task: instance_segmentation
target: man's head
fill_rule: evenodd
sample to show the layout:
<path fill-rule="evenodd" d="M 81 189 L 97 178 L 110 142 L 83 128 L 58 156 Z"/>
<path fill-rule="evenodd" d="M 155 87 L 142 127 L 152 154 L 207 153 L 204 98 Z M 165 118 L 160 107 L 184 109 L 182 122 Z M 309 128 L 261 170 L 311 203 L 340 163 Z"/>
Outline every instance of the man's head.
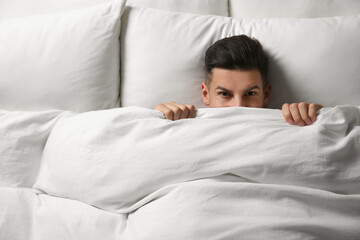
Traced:
<path fill-rule="evenodd" d="M 206 82 L 202 84 L 202 94 L 204 103 L 210 107 L 233 107 L 237 106 L 248 107 L 265 107 L 268 102 L 271 86 L 267 81 L 268 63 L 268 58 L 264 53 L 261 45 L 256 39 L 252 39 L 244 35 L 240 35 L 222 39 L 216 42 L 207 49 L 205 56 Z"/>

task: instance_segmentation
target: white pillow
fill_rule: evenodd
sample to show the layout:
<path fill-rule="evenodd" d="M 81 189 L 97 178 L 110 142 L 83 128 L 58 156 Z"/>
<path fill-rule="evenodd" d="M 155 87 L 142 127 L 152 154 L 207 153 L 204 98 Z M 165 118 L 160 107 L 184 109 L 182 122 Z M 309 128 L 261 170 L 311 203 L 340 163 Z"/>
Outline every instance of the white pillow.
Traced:
<path fill-rule="evenodd" d="M 32 1 L 24 0 L 13 0 L 9 1 L 0 1 L 0 19 L 9 18 L 14 18 L 26 16 L 42 14 L 46 13 L 47 14 L 51 13 L 68 11 L 92 6 L 98 4 L 108 2 L 112 2 L 113 0 L 62 0 L 63 1 L 55 0 L 30 0 Z"/>
<path fill-rule="evenodd" d="M 207 48 L 217 40 L 227 36 L 245 34 L 258 39 L 263 45 L 270 58 L 269 79 L 273 86 L 269 107 L 279 108 L 285 102 L 296 102 L 303 101 L 320 103 L 326 106 L 332 106 L 340 104 L 349 104 L 360 105 L 360 46 L 358 40 L 360 36 L 360 17 L 356 16 L 310 19 L 270 19 L 246 20 L 216 16 L 205 16 L 167 12 L 151 9 L 131 8 L 124 16 L 128 24 L 123 30 L 121 43 L 125 54 L 121 54 L 122 66 L 122 83 L 121 100 L 122 106 L 129 106 L 133 105 L 150 108 L 154 108 L 156 104 L 166 101 L 172 101 L 204 107 L 201 97 L 201 82 L 205 79 L 204 68 L 204 54 Z"/>
<path fill-rule="evenodd" d="M 152 8 L 161 9 L 169 11 L 200 14 L 216 15 L 225 16 L 229 16 L 228 0 L 128 0 L 127 3 L 132 6 L 147 8 Z"/>
<path fill-rule="evenodd" d="M 229 0 L 229 6 L 230 16 L 234 17 L 249 18 L 293 18 L 316 17 L 348 16 L 360 14 L 360 0 L 302 0 L 233 0 Z"/>
<path fill-rule="evenodd" d="M 120 18 L 125 4 L 125 0 L 115 0 L 110 3 L 102 4 L 89 8 L 69 12 L 3 20 L 0 21 L 0 50 L 1 54 L 0 63 L 0 109 L 13 110 L 36 110 L 59 109 L 77 111 L 85 111 L 117 107 L 119 91 L 119 44 Z"/>
<path fill-rule="evenodd" d="M 29 112 L 18 112 L 0 111 L 0 187 L 31 187 L 35 182 L 39 168 L 43 151 L 48 137 L 55 124 L 61 117 L 66 115 L 66 113 L 61 111 Z"/>

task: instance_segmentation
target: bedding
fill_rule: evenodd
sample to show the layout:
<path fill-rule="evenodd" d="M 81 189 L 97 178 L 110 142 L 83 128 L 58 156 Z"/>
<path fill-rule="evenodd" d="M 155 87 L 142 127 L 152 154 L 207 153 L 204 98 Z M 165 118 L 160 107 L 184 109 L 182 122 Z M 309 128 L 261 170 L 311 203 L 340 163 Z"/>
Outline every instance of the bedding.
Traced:
<path fill-rule="evenodd" d="M 217 40 L 231 35 L 245 34 L 258 39 L 262 44 L 270 59 L 269 66 L 269 80 L 272 85 L 272 92 L 270 96 L 269 108 L 280 108 L 284 102 L 316 102 L 328 107 L 344 104 L 359 105 L 360 101 L 360 86 L 359 82 L 360 70 L 360 48 L 358 42 L 360 38 L 360 16 L 355 16 L 303 19 L 246 19 L 176 13 L 171 13 L 159 10 L 137 8 L 133 7 L 127 10 L 123 17 L 125 25 L 122 29 L 121 46 L 125 53 L 121 57 L 122 72 L 121 103 L 122 107 L 133 106 L 139 106 L 153 109 L 158 103 L 172 101 L 184 104 L 193 104 L 198 108 L 204 107 L 201 97 L 201 84 L 205 78 L 204 65 L 203 60 L 206 49 Z M 344 92 L 339 90 L 345 88 Z"/>
<path fill-rule="evenodd" d="M 61 1 L 53 0 L 34 0 L 30 1 L 18 0 L 13 0 L 11 1 L 0 1 L 0 19 L 17 18 L 22 17 L 42 14 L 57 13 L 68 11 L 76 10 L 84 8 L 93 6 L 98 4 L 102 4 L 111 2 L 113 0 L 65 0 Z"/>
<path fill-rule="evenodd" d="M 34 186 L 39 193 L 63 199 L 72 199 L 92 206 L 105 212 L 126 216 L 126 225 L 121 232 L 124 239 L 209 239 L 237 239 L 240 235 L 247 239 L 262 239 L 266 236 L 281 239 L 358 239 L 360 232 L 360 107 L 348 106 L 321 109 L 316 122 L 312 126 L 300 127 L 287 124 L 283 118 L 280 110 L 266 109 L 238 108 L 199 109 L 196 118 L 173 121 L 163 119 L 163 115 L 158 111 L 135 107 L 89 112 L 80 114 L 66 115 L 57 121 L 46 143 L 38 178 Z"/>
<path fill-rule="evenodd" d="M 31 187 L 35 182 L 38 172 L 44 147 L 48 137 L 57 120 L 68 113 L 62 111 L 56 110 L 40 112 L 15 112 L 0 110 L 0 154 L 1 158 L 0 163 L 0 187 Z"/>
<path fill-rule="evenodd" d="M 212 15 L 229 16 L 228 0 L 190 0 L 192 1 L 184 0 L 127 0 L 127 5 L 140 7 L 147 8 L 152 8 L 175 12 L 180 12 L 197 14 Z"/>
<path fill-rule="evenodd" d="M 359 44 L 359 16 L 306 19 L 246 19 L 173 13 L 152 9 L 142 9 L 129 6 L 126 15 L 121 18 L 126 0 L 81 0 L 73 1 L 33 0 L 0 1 L 0 110 L 0 167 L 0 240 L 40 240 L 157 239 L 162 240 L 195 239 L 253 239 L 360 240 L 360 151 Z M 272 107 L 278 107 L 284 101 L 301 100 L 318 101 L 326 106 L 354 104 L 320 109 L 317 122 L 310 126 L 299 127 L 286 124 L 279 110 L 244 108 L 198 109 L 196 118 L 176 121 L 165 120 L 160 112 L 150 109 L 160 102 L 171 100 L 202 106 L 200 84 L 204 80 L 202 60 L 205 49 L 218 39 L 241 32 L 259 38 L 272 58 L 270 66 L 273 88 Z M 316 4 L 312 1 L 274 0 L 266 3 L 261 0 L 128 0 L 129 5 L 160 8 L 171 11 L 207 14 L 250 16 L 253 3 L 257 4 L 256 14 L 250 17 L 309 17 L 359 14 L 357 0 L 318 0 Z M 119 78 L 119 56 L 122 62 L 122 82 Z M 119 108 L 119 86 L 123 106 L 141 106 Z"/>
<path fill-rule="evenodd" d="M 34 15 L 61 12 L 72 10 L 75 10 L 100 4 L 111 2 L 113 0 L 64 0 L 60 1 L 54 0 L 32 0 L 31 2 L 22 0 L 14 0 L 10 1 L 0 1 L 0 19 L 11 18 L 15 18 Z M 161 9 L 169 11 L 201 14 L 214 15 L 229 16 L 228 0 L 155 0 L 126 0 L 127 5 L 151 8 Z"/>
<path fill-rule="evenodd" d="M 119 102 L 119 48 L 120 18 L 126 1 L 120 0 L 113 0 L 112 2 L 101 4 L 91 7 L 73 11 L 48 14 L 43 14 L 26 17 L 0 20 L 0 50 L 1 54 L 0 63 L 0 109 L 15 111 L 36 111 L 56 109 L 75 111 L 87 111 L 117 107 Z"/>
<path fill-rule="evenodd" d="M 230 15 L 234 17 L 245 18 L 303 18 L 307 17 L 311 18 L 320 17 L 345 16 L 360 15 L 360 2 L 357 0 L 315 0 L 317 1 L 309 0 L 270 0 L 272 1 L 264 0 L 229 0 Z"/>
<path fill-rule="evenodd" d="M 80 202 L 69 199 L 54 197 L 42 194 L 35 190 L 26 188 L 14 188 L 0 187 L 0 240 L 47 240 L 51 239 L 56 240 L 97 240 L 101 239 L 114 240 L 119 239 L 120 234 L 125 226 L 126 215 L 116 214 L 104 211 Z"/>

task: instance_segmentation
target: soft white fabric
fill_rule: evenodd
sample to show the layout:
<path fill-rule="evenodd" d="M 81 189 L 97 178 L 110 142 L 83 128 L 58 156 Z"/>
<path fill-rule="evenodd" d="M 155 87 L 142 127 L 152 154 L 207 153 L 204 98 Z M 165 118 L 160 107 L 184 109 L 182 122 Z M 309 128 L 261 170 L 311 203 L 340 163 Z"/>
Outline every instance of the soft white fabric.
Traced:
<path fill-rule="evenodd" d="M 66 239 L 73 240 L 122 239 L 126 240 L 141 239 L 239 239 L 239 235 L 244 239 L 346 239 L 357 240 L 360 233 L 360 107 L 342 106 L 321 110 L 317 120 L 313 125 L 305 127 L 290 126 L 284 121 L 279 110 L 244 108 L 199 109 L 196 118 L 176 121 L 165 120 L 160 112 L 141 108 L 128 108 L 97 111 L 80 114 L 60 113 L 46 144 L 41 172 L 35 189 L 0 187 L 0 239 L 25 240 Z M 26 121 L 12 112 L 14 122 L 18 121 L 19 125 L 37 127 L 42 124 L 33 117 Z M 8 125 L 8 132 L 16 135 L 18 128 Z M 44 120 L 44 130 L 52 125 Z"/>
<path fill-rule="evenodd" d="M 360 1 L 356 0 L 284 0 L 229 0 L 229 6 L 230 16 L 242 18 L 294 18 L 317 17 L 345 16 L 358 15 L 360 14 Z"/>
<path fill-rule="evenodd" d="M 354 15 L 360 14 L 360 4 L 358 0 L 272 0 L 180 0 L 127 0 L 128 3 L 135 6 L 157 8 L 170 11 L 228 16 L 230 11 L 231 16 L 243 18 L 285 17 L 316 17 Z M 60 1 L 56 0 L 34 0 L 30 1 L 24 0 L 12 0 L 10 1 L 0 1 L 0 18 L 8 18 L 69 10 L 81 8 L 97 4 L 112 1 L 110 0 L 64 0 Z"/>
<path fill-rule="evenodd" d="M 191 240 L 208 239 L 239 239 L 239 235 L 244 239 L 339 239 L 358 240 L 359 226 L 360 199 L 359 195 L 340 195 L 324 191 L 309 188 L 253 183 L 234 176 L 226 175 L 217 177 L 192 181 L 170 185 L 155 192 L 148 197 L 149 202 L 130 214 L 116 214 L 102 210 L 74 200 L 49 196 L 29 189 L 0 188 L 0 239 L 23 240 L 45 240 L 49 239 L 58 240 L 75 240 L 122 239 L 126 240 L 141 239 L 187 239 Z"/>
<path fill-rule="evenodd" d="M 47 13 L 52 13 L 78 9 L 104 3 L 110 2 L 113 0 L 64 0 L 60 1 L 56 0 L 34 0 L 30 1 L 24 0 L 13 0 L 11 1 L 0 1 L 0 19 L 9 18 L 14 18 L 22 16 L 27 16 Z M 203 14 L 227 16 L 229 15 L 228 0 L 128 0 L 127 4 L 134 6 L 155 8 L 170 11 L 190 13 Z"/>
<path fill-rule="evenodd" d="M 35 15 L 42 14 L 46 14 L 66 11 L 79 9 L 92 6 L 99 4 L 108 3 L 113 0 L 64 0 L 60 1 L 56 0 L 33 0 L 29 1 L 25 0 L 12 0 L 10 1 L 0 1 L 0 19 L 9 18 L 14 18 Z"/>
<path fill-rule="evenodd" d="M 302 101 L 315 102 L 328 106 L 343 104 L 360 105 L 360 46 L 357 41 L 360 37 L 360 16 L 307 19 L 270 19 L 246 20 L 216 16 L 205 16 L 166 12 L 152 9 L 131 8 L 124 16 L 127 24 L 122 30 L 122 75 L 121 102 L 122 106 L 137 106 L 153 108 L 158 104 L 165 101 L 173 101 L 185 104 L 193 104 L 198 107 L 203 107 L 201 96 L 201 82 L 205 79 L 204 68 L 204 55 L 207 48 L 217 40 L 231 35 L 245 34 L 258 39 L 263 45 L 270 58 L 270 68 L 269 79 L 273 86 L 269 107 L 279 108 L 284 102 L 297 102 Z"/>
<path fill-rule="evenodd" d="M 0 186 L 13 187 L 31 187 L 34 183 L 36 179 L 41 160 L 42 153 L 49 134 L 56 122 L 59 118 L 66 115 L 66 113 L 59 111 L 33 112 L 18 112 L 0 111 Z"/>
<path fill-rule="evenodd" d="M 229 16 L 228 0 L 128 0 L 127 3 L 132 6 L 151 8 L 161 9 L 169 11 L 189 13 L 200 14 L 216 15 L 225 16 Z"/>
<path fill-rule="evenodd" d="M 170 185 L 152 194 L 149 202 L 130 214 L 114 214 L 82 203 L 77 201 L 40 194 L 28 189 L 0 188 L 0 239 L 23 240 L 45 240 L 49 239 L 58 240 L 76 240 L 121 239 L 125 240 L 142 239 L 187 239 L 191 240 L 220 239 L 248 239 L 337 239 L 358 240 L 359 226 L 360 199 L 359 195 L 339 195 L 324 191 L 308 188 L 293 187 L 269 184 L 261 184 L 244 181 L 240 183 L 238 178 L 233 176 L 223 176 L 209 179 L 205 179 Z"/>
<path fill-rule="evenodd" d="M 42 164 L 37 182 L 34 187 L 52 195 L 74 199 L 114 212 L 125 213 L 131 212 L 143 204 L 140 200 L 155 191 L 170 184 L 217 176 L 228 173 L 260 183 L 307 187 L 344 194 L 360 194 L 360 147 L 360 107 L 340 107 L 324 109 L 315 124 L 305 127 L 292 126 L 286 123 L 280 110 L 244 108 L 199 109 L 196 118 L 176 121 L 164 120 L 161 112 L 139 108 L 129 108 L 90 112 L 60 119 L 49 136 L 44 152 Z"/>
<path fill-rule="evenodd" d="M 223 176 L 210 179 L 204 179 L 171 185 L 156 192 L 148 202 L 140 208 L 129 215 L 124 233 L 126 239 L 203 239 L 233 240 L 244 239 L 284 239 L 288 240 L 311 239 L 328 239 L 337 240 L 341 239 L 358 240 L 360 233 L 360 195 L 341 195 L 315 189 L 271 184 L 250 183 L 245 180 L 239 183 L 239 178 L 232 176 Z"/>
<path fill-rule="evenodd" d="M 109 213 L 83 203 L 69 199 L 53 197 L 44 194 L 40 194 L 31 189 L 11 188 L 0 188 L 0 239 L 3 240 L 67 240 L 97 240 L 101 239 L 114 240 L 118 239 L 125 226 L 126 220 L 126 215 Z"/>
<path fill-rule="evenodd" d="M 62 13 L 38 15 L 29 17 L 0 20 L 0 50 L 1 54 L 0 63 L 0 108 L 8 110 L 38 110 L 59 109 L 75 111 L 84 111 L 117 107 L 119 91 L 119 44 L 120 18 L 125 4 L 124 0 L 115 0 L 110 3 L 102 4 L 80 10 Z"/>

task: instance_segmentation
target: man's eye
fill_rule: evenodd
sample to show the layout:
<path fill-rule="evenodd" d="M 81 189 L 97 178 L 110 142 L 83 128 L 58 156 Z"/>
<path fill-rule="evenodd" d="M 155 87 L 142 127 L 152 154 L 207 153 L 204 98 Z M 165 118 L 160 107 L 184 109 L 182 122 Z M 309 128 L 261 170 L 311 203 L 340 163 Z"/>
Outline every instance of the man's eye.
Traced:
<path fill-rule="evenodd" d="M 246 94 L 248 96 L 252 96 L 256 95 L 256 92 L 255 91 L 251 91 Z"/>
<path fill-rule="evenodd" d="M 229 93 L 225 92 L 220 92 L 219 94 L 222 96 L 226 97 L 230 96 Z"/>

